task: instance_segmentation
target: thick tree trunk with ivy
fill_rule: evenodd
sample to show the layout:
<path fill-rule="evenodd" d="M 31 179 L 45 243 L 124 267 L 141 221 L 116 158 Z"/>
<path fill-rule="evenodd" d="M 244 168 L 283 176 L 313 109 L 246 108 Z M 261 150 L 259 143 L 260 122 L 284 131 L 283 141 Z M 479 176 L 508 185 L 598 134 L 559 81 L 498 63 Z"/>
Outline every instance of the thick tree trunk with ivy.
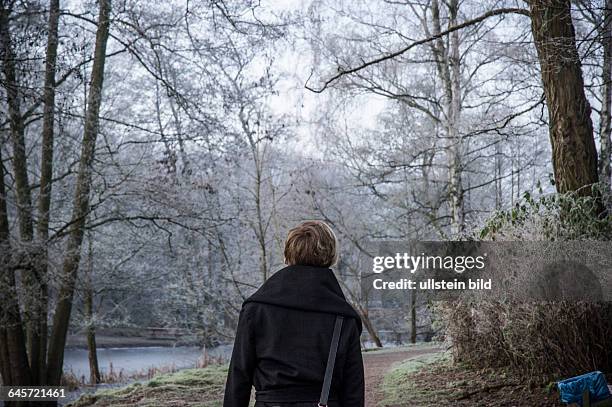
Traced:
<path fill-rule="evenodd" d="M 575 32 L 571 16 L 569 0 L 529 0 L 531 14 L 532 32 L 539 59 L 549 118 L 549 133 L 552 146 L 554 177 L 557 191 L 563 193 L 574 191 L 581 196 L 593 195 L 591 185 L 598 182 L 598 163 L 591 118 L 591 108 L 585 94 L 581 65 L 576 45 Z"/>
<path fill-rule="evenodd" d="M 68 238 L 63 267 L 63 276 L 53 321 L 53 328 L 50 338 L 48 357 L 48 365 L 47 380 L 49 385 L 57 385 L 60 381 L 64 356 L 64 352 L 77 276 L 80 259 L 86 219 L 89 212 L 90 196 L 92 177 L 92 168 L 99 123 L 99 112 L 101 102 L 106 54 L 106 47 L 109 34 L 110 14 L 111 4 L 110 0 L 100 0 L 100 6 L 94 56 L 84 129 L 77 181 L 73 204 L 72 225 Z"/>

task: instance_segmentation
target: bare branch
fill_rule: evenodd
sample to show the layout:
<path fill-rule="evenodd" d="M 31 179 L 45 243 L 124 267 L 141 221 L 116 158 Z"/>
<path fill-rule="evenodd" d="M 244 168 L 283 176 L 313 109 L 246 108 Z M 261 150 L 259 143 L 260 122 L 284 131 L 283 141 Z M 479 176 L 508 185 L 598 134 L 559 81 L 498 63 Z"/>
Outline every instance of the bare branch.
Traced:
<path fill-rule="evenodd" d="M 370 66 L 389 60 L 393 59 L 405 53 L 414 47 L 434 41 L 443 37 L 451 33 L 481 22 L 491 17 L 506 14 L 518 14 L 530 16 L 530 11 L 520 8 L 501 8 L 484 13 L 480 16 L 449 28 L 437 34 L 415 42 L 399 50 L 365 62 L 358 66 L 353 68 L 344 69 L 338 66 L 338 73 L 325 81 L 321 87 L 317 88 L 313 87 L 308 84 L 312 76 L 312 72 L 304 87 L 314 93 L 321 93 L 327 89 L 334 82 L 343 77 L 360 71 Z"/>

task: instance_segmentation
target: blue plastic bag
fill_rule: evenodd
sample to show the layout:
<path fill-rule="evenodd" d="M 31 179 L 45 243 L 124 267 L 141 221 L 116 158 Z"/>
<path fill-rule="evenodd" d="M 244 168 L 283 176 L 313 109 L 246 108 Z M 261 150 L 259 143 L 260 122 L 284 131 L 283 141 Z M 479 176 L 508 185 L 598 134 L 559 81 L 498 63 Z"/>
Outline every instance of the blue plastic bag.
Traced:
<path fill-rule="evenodd" d="M 557 383 L 560 394 L 561 402 L 569 404 L 572 403 L 577 403 L 582 407 L 582 395 L 584 390 L 588 389 L 590 394 L 591 401 L 600 401 L 611 397 L 604 374 L 599 371 L 592 372 L 564 380 Z"/>

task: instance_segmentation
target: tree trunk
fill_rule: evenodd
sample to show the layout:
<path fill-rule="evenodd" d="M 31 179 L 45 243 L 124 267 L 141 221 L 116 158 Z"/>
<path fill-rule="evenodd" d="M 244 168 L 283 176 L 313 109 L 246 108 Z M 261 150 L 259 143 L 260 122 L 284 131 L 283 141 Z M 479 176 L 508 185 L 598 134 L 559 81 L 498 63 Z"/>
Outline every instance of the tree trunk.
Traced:
<path fill-rule="evenodd" d="M 12 46 L 10 27 L 11 6 L 0 1 L 0 45 L 2 56 L 4 79 L 10 124 L 10 131 L 12 143 L 12 160 L 16 193 L 19 234 L 22 245 L 13 249 L 19 254 L 13 260 L 18 262 L 22 275 L 24 289 L 27 294 L 24 302 L 26 333 L 30 365 L 35 367 L 40 365 L 40 331 L 38 321 L 38 292 L 40 288 L 40 284 L 35 275 L 34 264 L 35 255 L 31 245 L 33 238 L 32 200 L 28 171 L 25 137 L 25 125 L 21 110 L 19 85 L 16 74 L 16 61 Z"/>
<path fill-rule="evenodd" d="M 612 175 L 611 166 L 612 142 L 611 138 L 612 128 L 611 124 L 612 86 L 612 0 L 606 0 L 603 15 L 603 23 L 600 32 L 600 39 L 603 50 L 602 83 L 601 95 L 602 101 L 599 130 L 600 142 L 599 178 L 603 185 L 605 191 L 609 193 L 611 190 Z"/>
<path fill-rule="evenodd" d="M 2 53 L 2 58 L 4 78 L 4 84 L 10 122 L 10 129 L 13 151 L 13 163 L 17 202 L 20 236 L 23 241 L 31 241 L 33 237 L 32 206 L 27 167 L 27 157 L 24 133 L 24 122 L 21 113 L 20 98 L 15 65 L 16 61 L 12 46 L 12 41 L 10 31 L 10 15 L 12 10 L 5 7 L 5 2 L 0 2 L 0 46 Z"/>
<path fill-rule="evenodd" d="M 68 238 L 63 267 L 63 280 L 59 290 L 58 299 L 53 321 L 53 329 L 50 337 L 47 378 L 49 385 L 57 385 L 61 378 L 65 344 L 67 335 L 77 274 L 80 258 L 86 218 L 89 211 L 90 193 L 92 178 L 92 168 L 99 123 L 99 112 L 102 93 L 106 47 L 109 34 L 111 0 L 100 0 L 98 26 L 97 30 L 93 64 L 88 102 L 87 114 L 85 120 L 82 147 L 73 206 L 72 225 Z"/>
<path fill-rule="evenodd" d="M 255 161 L 256 172 L 255 189 L 256 187 L 255 196 L 256 210 L 257 218 L 256 233 L 260 249 L 260 267 L 263 283 L 268 279 L 268 266 L 266 240 L 266 227 L 262 212 L 262 199 L 261 195 L 262 183 L 262 164 L 261 159 L 256 156 Z M 258 146 L 255 146 L 255 150 L 254 154 L 258 154 L 259 150 Z"/>
<path fill-rule="evenodd" d="M 374 327 L 369 317 L 367 310 L 363 308 L 360 304 L 355 304 L 358 312 L 365 327 L 370 337 L 375 344 L 379 348 L 383 347 L 382 343 L 375 328 Z"/>
<path fill-rule="evenodd" d="M 6 202 L 6 190 L 4 182 L 4 167 L 0 164 L 0 306 L 0 364 L 0 371 L 4 385 L 31 385 L 31 374 L 25 344 L 25 340 L 15 285 L 15 278 L 9 236 L 9 226 Z M 0 148 L 0 163 L 2 158 Z"/>
<path fill-rule="evenodd" d="M 362 320 L 370 337 L 377 347 L 382 348 L 383 346 L 379 336 L 371 321 L 367 315 L 362 315 Z"/>
<path fill-rule="evenodd" d="M 268 261 L 268 256 L 266 242 L 266 223 L 263 216 L 262 205 L 262 198 L 261 194 L 263 185 L 263 177 L 265 154 L 265 146 L 262 146 L 263 140 L 258 140 L 252 136 L 256 134 L 249 125 L 249 118 L 245 116 L 244 109 L 244 105 L 240 111 L 240 115 L 241 125 L 250 147 L 255 173 L 255 190 L 253 193 L 255 202 L 256 216 L 257 224 L 251 223 L 254 232 L 258 242 L 260 250 L 260 271 L 263 283 L 269 278 Z"/>
<path fill-rule="evenodd" d="M 7 338 L 6 329 L 3 321 L 0 324 L 0 385 L 6 385 L 10 383 L 11 379 L 11 371 L 9 363 L 9 357 L 7 345 Z M 0 319 L 4 320 L 4 316 L 0 315 Z"/>
<path fill-rule="evenodd" d="M 98 360 L 97 355 L 97 347 L 95 335 L 95 326 L 91 324 L 87 326 L 87 337 L 88 357 L 90 372 L 90 385 L 99 384 L 101 381 L 101 377 L 100 373 Z"/>
<path fill-rule="evenodd" d="M 495 161 L 494 165 L 495 167 L 494 171 L 495 177 L 495 210 L 501 210 L 503 203 L 502 175 L 503 170 L 502 165 L 503 165 L 502 156 L 502 150 L 501 139 L 495 145 Z"/>
<path fill-rule="evenodd" d="M 448 113 L 449 138 L 451 143 L 451 150 L 450 175 L 451 181 L 450 186 L 453 211 L 453 231 L 455 235 L 462 233 L 465 229 L 465 219 L 463 177 L 463 142 L 462 137 L 459 132 L 459 126 L 462 103 L 461 88 L 461 68 L 459 31 L 454 31 L 450 36 L 450 49 L 449 62 L 451 74 L 451 83 L 452 91 L 450 97 L 450 110 Z M 458 0 L 451 0 L 448 4 L 450 23 L 451 26 L 457 25 L 457 20 L 459 8 L 459 4 Z"/>
<path fill-rule="evenodd" d="M 6 203 L 6 191 L 4 181 L 4 168 L 0 172 L 1 183 L 0 188 L 0 252 L 2 257 L 0 261 L 0 285 L 0 292 L 2 308 L 0 314 L 3 331 L 1 336 L 0 351 L 3 355 L 2 360 L 9 365 L 2 368 L 3 375 L 11 377 L 2 378 L 10 384 L 28 385 L 32 383 L 32 375 L 25 345 L 26 341 L 16 291 L 14 261 L 28 262 L 28 255 L 22 258 L 14 254 L 15 249 L 11 247 L 9 240 L 9 227 Z M 3 84 L 5 88 L 10 122 L 10 133 L 13 149 L 12 159 L 17 199 L 17 208 L 21 241 L 30 242 L 33 235 L 31 211 L 31 199 L 27 168 L 23 118 L 20 109 L 20 101 L 16 77 L 15 60 L 11 42 L 9 18 L 12 11 L 4 2 L 0 2 L 0 49 L 4 78 Z M 25 271 L 23 283 L 27 286 L 32 280 L 27 264 L 20 264 Z M 29 301 L 25 310 L 30 310 Z"/>
<path fill-rule="evenodd" d="M 412 344 L 416 343 L 417 337 L 417 328 L 416 295 L 416 291 L 412 291 L 410 295 L 411 299 L 410 306 L 411 304 L 411 310 L 410 308 L 411 316 L 411 333 L 410 340 Z"/>
<path fill-rule="evenodd" d="M 549 131 L 553 155 L 553 164 L 555 183 L 558 193 L 574 191 L 581 196 L 593 196 L 591 185 L 598 182 L 597 153 L 593 133 L 593 125 L 590 117 L 591 109 L 585 94 L 580 61 L 576 46 L 575 33 L 571 17 L 570 0 L 529 0 L 531 14 L 532 32 L 539 59 L 549 118 Z"/>
<path fill-rule="evenodd" d="M 449 46 L 446 45 L 442 37 L 435 41 L 431 45 L 438 74 L 443 84 L 443 98 L 444 120 L 446 131 L 446 148 L 448 171 L 449 198 L 451 217 L 451 231 L 453 235 L 461 234 L 465 228 L 464 196 L 462 158 L 462 139 L 459 133 L 459 123 L 462 104 L 461 97 L 461 80 L 460 41 L 458 32 L 454 31 L 450 36 Z M 440 6 L 438 0 L 433 0 L 431 4 L 432 22 L 432 35 L 440 35 L 441 30 Z M 456 25 L 459 5 L 457 0 L 453 0 L 447 3 L 449 16 L 449 26 Z"/>
<path fill-rule="evenodd" d="M 87 339 L 88 357 L 90 372 L 90 384 L 100 384 L 101 379 L 97 354 L 97 347 L 95 333 L 95 323 L 93 317 L 93 291 L 92 287 L 87 287 L 85 294 L 85 315 L 87 319 L 86 335 Z"/>
<path fill-rule="evenodd" d="M 9 297 L 12 293 L 9 288 L 8 275 L 13 271 L 9 268 L 10 260 L 10 255 L 9 226 L 6 203 L 6 194 L 4 182 L 4 167 L 0 165 L 0 304 L 3 304 L 0 308 L 0 368 L 1 384 L 6 385 L 12 383 L 12 370 L 9 355 L 7 331 L 8 321 L 8 313 L 6 307 L 11 301 Z M 0 163 L 2 162 L 2 150 L 0 147 Z"/>
<path fill-rule="evenodd" d="M 90 370 L 90 384 L 97 384 L 101 381 L 100 376 L 99 365 L 97 355 L 97 349 L 95 333 L 94 308 L 94 294 L 93 279 L 93 248 L 91 236 L 88 236 L 88 261 L 85 279 L 84 306 L 84 311 L 86 323 L 86 333 L 88 353 L 88 358 Z"/>
<path fill-rule="evenodd" d="M 41 159 L 40 190 L 38 205 L 38 212 L 37 235 L 40 252 L 36 264 L 40 290 L 37 313 L 39 328 L 39 359 L 37 364 L 32 363 L 33 372 L 39 384 L 43 384 L 46 380 L 46 357 L 48 329 L 47 323 L 48 305 L 47 269 L 48 265 L 47 241 L 49 233 L 48 227 L 51 196 L 53 169 L 54 132 L 55 84 L 56 66 L 58 42 L 58 30 L 60 10 L 59 0 L 50 0 L 49 9 L 48 32 L 45 66 L 44 98 Z"/>

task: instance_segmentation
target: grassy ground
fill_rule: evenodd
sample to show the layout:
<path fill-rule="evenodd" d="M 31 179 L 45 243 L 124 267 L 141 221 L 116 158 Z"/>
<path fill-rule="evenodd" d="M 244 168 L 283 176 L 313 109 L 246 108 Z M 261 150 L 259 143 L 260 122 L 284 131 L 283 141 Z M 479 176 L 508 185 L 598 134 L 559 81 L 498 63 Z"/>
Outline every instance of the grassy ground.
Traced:
<path fill-rule="evenodd" d="M 222 406 L 223 389 L 227 371 L 227 365 L 212 365 L 205 368 L 184 370 L 174 373 L 160 375 L 143 384 L 137 383 L 118 389 L 100 391 L 93 395 L 85 395 L 69 406 L 73 407 L 134 406 L 146 407 L 169 406 L 212 407 Z"/>
<path fill-rule="evenodd" d="M 513 377 L 501 371 L 492 369 L 470 370 L 465 367 L 451 364 L 450 359 L 447 354 L 435 354 L 418 357 L 396 364 L 385 376 L 383 383 L 383 390 L 385 397 L 380 407 L 418 406 L 422 407 L 457 406 L 559 406 L 557 395 L 552 395 L 543 387 L 534 387 L 530 388 L 524 385 L 524 378 Z"/>
<path fill-rule="evenodd" d="M 142 383 L 135 383 L 122 388 L 99 391 L 92 395 L 84 395 L 69 406 L 76 407 L 131 406 L 194 406 L 205 407 L 222 406 L 223 388 L 227 372 L 227 365 L 211 365 L 202 369 L 182 370 L 178 372 L 158 375 L 148 382 Z M 434 349 L 436 345 L 428 344 L 417 344 L 394 348 L 372 349 L 365 352 L 364 358 L 368 367 L 368 362 L 386 355 L 411 351 Z M 378 374 L 382 377 L 382 371 Z"/>
<path fill-rule="evenodd" d="M 539 406 L 543 407 L 559 405 L 557 397 L 549 395 L 545 389 L 539 387 L 529 388 L 524 385 L 524 378 L 516 378 L 494 369 L 470 370 L 464 367 L 451 364 L 448 356 L 443 353 L 432 353 L 413 357 L 395 364 L 384 376 L 382 383 L 383 400 L 377 407 L 417 406 L 421 407 L 458 406 Z M 160 406 L 220 407 L 222 403 L 223 389 L 227 371 L 227 365 L 212 365 L 202 369 L 191 369 L 169 374 L 162 374 L 143 384 L 137 383 L 118 389 L 100 391 L 93 395 L 84 395 L 70 407 L 143 406 L 155 407 Z M 372 356 L 378 354 L 382 356 L 389 351 L 371 351 Z M 378 380 L 377 389 L 382 384 Z"/>

